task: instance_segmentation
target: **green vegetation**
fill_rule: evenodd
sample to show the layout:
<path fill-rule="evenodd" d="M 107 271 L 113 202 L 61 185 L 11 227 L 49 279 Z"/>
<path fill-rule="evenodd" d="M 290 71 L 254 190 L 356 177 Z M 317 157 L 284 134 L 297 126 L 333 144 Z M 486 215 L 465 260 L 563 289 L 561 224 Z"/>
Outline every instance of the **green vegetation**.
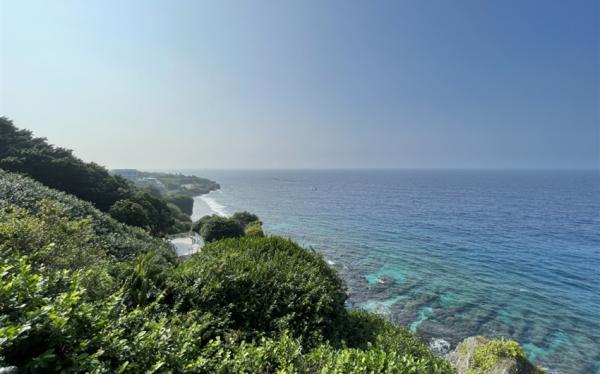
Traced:
<path fill-rule="evenodd" d="M 247 237 L 214 241 L 189 260 L 179 263 L 167 242 L 151 236 L 144 230 L 122 224 L 83 201 L 22 176 L 0 170 L 0 367 L 17 367 L 20 372 L 184 372 L 223 373 L 290 372 L 305 373 L 324 372 L 452 373 L 448 363 L 434 356 L 420 340 L 405 330 L 367 312 L 349 312 L 344 308 L 345 286 L 335 271 L 317 254 L 282 238 Z M 237 221 L 229 219 L 237 228 L 242 229 Z"/>
<path fill-rule="evenodd" d="M 192 224 L 188 216 L 194 200 L 151 185 L 135 185 L 120 177 L 108 174 L 104 168 L 76 159 L 70 151 L 48 145 L 44 139 L 33 138 L 28 131 L 17 129 L 4 117 L 0 121 L 0 167 L 13 171 L 0 170 L 0 369 L 14 367 L 20 373 L 54 372 L 135 373 L 143 372 L 236 373 L 455 373 L 446 360 L 435 356 L 419 338 L 404 329 L 366 311 L 350 311 L 345 308 L 346 286 L 339 276 L 318 254 L 281 237 L 265 237 L 259 217 L 249 212 L 238 212 L 230 218 L 209 215 Z M 203 236 L 207 246 L 186 261 L 179 261 L 169 243 L 159 237 L 171 232 L 186 231 L 191 228 Z M 515 342 L 500 342 L 480 347 L 474 355 L 473 373 L 482 373 L 501 357 L 525 357 Z M 152 174 L 170 189 L 184 188 L 190 193 L 201 184 L 193 177 Z M 181 181 L 195 181 L 195 187 L 184 187 Z"/>
<path fill-rule="evenodd" d="M 249 237 L 264 237 L 265 235 L 262 228 L 262 223 L 260 222 L 252 222 L 246 227 L 245 231 L 245 235 Z"/>
<path fill-rule="evenodd" d="M 171 195 L 168 201 L 159 194 L 157 195 L 146 189 L 139 188 L 122 177 L 109 174 L 106 169 L 94 163 L 87 163 L 76 157 L 69 150 L 48 144 L 46 139 L 33 137 L 30 131 L 16 128 L 11 120 L 0 116 L 0 169 L 27 175 L 47 186 L 67 193 L 89 202 L 101 211 L 108 212 L 120 201 L 128 201 L 139 205 L 135 206 L 129 203 L 127 208 L 121 202 L 111 211 L 116 214 L 113 218 L 132 225 L 142 227 L 150 231 L 153 235 L 158 236 L 189 230 L 191 223 L 190 217 L 179 214 L 182 207 L 189 210 L 189 201 Z M 176 208 L 175 210 L 167 206 L 168 202 L 172 202 Z M 135 213 L 140 217 L 134 217 Z"/>
<path fill-rule="evenodd" d="M 337 324 L 344 312 L 345 286 L 334 270 L 328 266 L 316 253 L 307 251 L 287 239 L 273 238 L 248 238 L 223 240 L 206 245 L 200 253 L 181 266 L 174 283 L 178 296 L 176 303 L 178 311 L 206 310 L 215 314 L 228 315 L 232 327 L 245 332 L 250 337 L 275 337 L 287 330 L 294 337 L 316 342 L 324 338 L 331 341 L 337 338 Z"/>
<path fill-rule="evenodd" d="M 261 224 L 262 224 L 259 219 L 258 216 L 252 213 L 245 211 L 241 212 L 237 212 L 233 214 L 231 218 L 239 223 L 242 227 L 242 228 L 246 229 L 249 224 L 252 223 L 257 222 Z"/>
<path fill-rule="evenodd" d="M 208 215 L 204 216 L 197 221 L 192 224 L 192 231 L 193 231 L 199 234 L 201 233 L 202 226 L 206 223 L 212 218 L 214 217 L 218 217 L 218 215 Z"/>
<path fill-rule="evenodd" d="M 529 373 L 544 374 L 543 370 L 536 368 L 529 362 L 525 353 L 519 344 L 515 341 L 502 338 L 489 341 L 475 348 L 471 361 L 468 374 L 485 374 L 491 371 L 503 359 L 508 359 L 515 362 L 518 367 L 518 372 Z"/>
<path fill-rule="evenodd" d="M 184 195 L 170 195 L 166 198 L 168 202 L 173 204 L 178 207 L 181 211 L 189 216 L 193 215 L 193 209 L 194 201 L 192 197 Z"/>
<path fill-rule="evenodd" d="M 116 202 L 110 208 L 108 213 L 114 218 L 119 221 L 131 226 L 142 227 L 147 227 L 149 220 L 143 207 L 139 204 L 128 199 L 124 199 Z"/>
<path fill-rule="evenodd" d="M 235 213 L 229 218 L 224 217 L 217 215 L 208 215 L 204 216 L 192 224 L 192 231 L 201 235 L 206 242 L 228 238 L 233 238 L 240 237 L 245 235 L 253 237 L 264 237 L 264 233 L 262 229 L 262 223 L 256 215 L 245 211 Z M 203 233 L 202 228 L 206 225 Z M 205 224 L 210 223 L 209 225 Z"/>
<path fill-rule="evenodd" d="M 200 234 L 206 243 L 209 243 L 218 240 L 229 238 L 237 238 L 244 235 L 244 231 L 241 225 L 236 221 L 232 219 L 218 216 L 212 216 L 201 225 Z"/>
<path fill-rule="evenodd" d="M 201 235 L 206 243 L 227 238 L 235 238 L 243 236 L 258 237 L 265 237 L 264 233 L 262 229 L 262 223 L 256 215 L 245 211 L 234 213 L 231 218 L 222 217 L 217 215 L 208 215 L 201 218 L 192 224 L 192 230 Z"/>
<path fill-rule="evenodd" d="M 181 196 L 192 197 L 208 193 L 211 191 L 219 189 L 221 185 L 211 180 L 195 176 L 188 176 L 180 174 L 176 174 L 157 172 L 145 172 L 132 169 L 114 169 L 111 173 L 121 176 L 130 180 L 141 187 L 153 187 L 163 191 L 165 196 Z M 192 215 L 191 211 L 185 213 Z M 185 211 L 185 209 L 182 205 L 182 210 Z"/>
<path fill-rule="evenodd" d="M 108 215 L 101 212 L 91 204 L 59 191 L 47 187 L 27 177 L 4 171 L 0 169 L 0 209 L 7 209 L 20 208 L 34 214 L 38 214 L 43 206 L 38 203 L 44 199 L 58 204 L 55 207 L 65 219 L 76 221 L 83 220 L 89 222 L 89 226 L 93 233 L 92 240 L 98 246 L 103 247 L 109 256 L 120 261 L 129 260 L 143 253 L 153 250 L 159 250 L 174 261 L 175 256 L 169 244 L 161 239 L 150 236 L 146 231 L 120 223 Z M 48 221 L 48 226 L 53 222 Z"/>

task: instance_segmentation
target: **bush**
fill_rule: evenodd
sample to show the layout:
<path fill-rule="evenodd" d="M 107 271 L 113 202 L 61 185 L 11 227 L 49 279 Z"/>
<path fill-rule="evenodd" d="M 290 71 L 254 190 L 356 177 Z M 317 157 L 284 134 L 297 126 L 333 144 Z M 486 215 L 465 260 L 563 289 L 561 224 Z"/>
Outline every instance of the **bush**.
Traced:
<path fill-rule="evenodd" d="M 288 329 L 293 336 L 315 344 L 321 337 L 332 340 L 337 339 L 340 321 L 345 315 L 344 302 L 346 297 L 344 284 L 335 271 L 327 265 L 320 255 L 306 250 L 291 241 L 276 237 L 264 238 L 244 238 L 223 240 L 206 245 L 202 251 L 180 266 L 172 282 L 176 298 L 176 309 L 182 311 L 201 309 L 220 315 L 228 315 L 234 328 L 245 332 L 250 336 L 275 336 Z"/>
<path fill-rule="evenodd" d="M 168 229 L 168 234 L 172 234 L 185 233 L 189 232 L 191 228 L 192 222 L 189 216 L 184 213 L 175 205 L 169 202 L 167 205 L 169 209 L 174 220 L 174 224 Z"/>
<path fill-rule="evenodd" d="M 37 203 L 42 200 L 50 200 L 56 203 L 61 215 L 70 220 L 76 220 L 85 219 L 89 221 L 90 228 L 94 233 L 93 237 L 94 243 L 105 249 L 108 255 L 117 260 L 123 260 L 132 259 L 143 253 L 150 251 L 159 251 L 163 256 L 167 256 L 171 262 L 175 261 L 175 254 L 171 245 L 163 240 L 153 237 L 143 230 L 120 223 L 108 215 L 99 211 L 91 204 L 59 191 L 51 189 L 29 178 L 0 170 L 0 210 L 10 205 L 24 209 L 33 214 L 38 214 L 43 208 Z"/>
<path fill-rule="evenodd" d="M 216 215 L 206 215 L 202 217 L 197 221 L 192 224 L 192 231 L 196 232 L 196 233 L 200 234 L 202 226 L 212 218 L 215 217 L 219 217 Z"/>
<path fill-rule="evenodd" d="M 142 206 L 148 218 L 148 225 L 151 233 L 156 236 L 163 236 L 167 234 L 176 221 L 166 202 L 161 198 L 157 197 L 145 192 L 143 193 L 137 193 L 131 196 L 131 200 Z"/>
<path fill-rule="evenodd" d="M 111 206 L 108 213 L 114 218 L 119 221 L 131 226 L 141 227 L 143 228 L 147 226 L 149 222 L 148 216 L 141 205 L 130 200 L 125 199 L 118 201 Z"/>
<path fill-rule="evenodd" d="M 111 175 L 105 168 L 94 163 L 87 163 L 73 155 L 71 150 L 53 146 L 47 142 L 45 138 L 37 138 L 29 131 L 16 128 L 10 120 L 4 117 L 0 117 L 0 168 L 9 171 L 27 175 L 47 186 L 73 195 L 92 204 L 101 211 L 106 212 L 118 201 L 128 199 L 142 206 L 152 235 L 162 236 L 169 232 L 176 222 L 170 214 L 167 203 L 159 192 L 147 193 L 148 189 L 142 190 L 118 175 Z M 146 226 L 142 223 L 144 217 L 132 217 L 132 212 L 116 215 L 128 220 L 123 222 L 137 226 Z M 154 197 L 152 193 L 159 194 Z M 177 200 L 176 204 L 182 202 Z"/>
<path fill-rule="evenodd" d="M 543 374 L 544 371 L 536 367 L 528 361 L 528 358 L 518 342 L 511 340 L 501 338 L 486 342 L 482 345 L 475 347 L 469 367 L 469 374 L 485 374 L 490 372 L 503 359 L 511 359 L 515 361 L 518 372 L 527 373 Z"/>
<path fill-rule="evenodd" d="M 246 211 L 242 211 L 244 212 L 237 212 L 233 214 L 231 218 L 236 221 L 245 229 L 250 223 L 257 222 L 261 223 L 257 215 L 251 213 Z"/>
<path fill-rule="evenodd" d="M 353 310 L 348 313 L 346 321 L 340 327 L 344 330 L 342 338 L 346 343 L 348 347 L 366 350 L 371 346 L 375 346 L 387 352 L 395 352 L 400 355 L 410 355 L 415 357 L 432 359 L 434 356 L 425 343 L 415 335 L 404 328 L 391 323 L 381 316 L 362 310 Z"/>
<path fill-rule="evenodd" d="M 263 338 L 255 343 L 250 343 L 243 342 L 235 344 L 219 339 L 212 340 L 207 344 L 196 359 L 188 363 L 186 367 L 192 372 L 217 373 L 299 373 L 307 374 L 318 373 L 333 373 L 337 374 L 348 373 L 389 373 L 402 374 L 406 373 L 425 374 L 447 374 L 456 373 L 442 358 L 424 358 L 387 351 L 376 347 L 365 350 L 348 348 L 336 349 L 326 343 L 310 351 L 305 351 L 301 342 L 285 333 L 277 339 Z"/>
<path fill-rule="evenodd" d="M 10 171 L 26 174 L 48 186 L 74 195 L 82 199 L 91 202 L 102 211 L 107 211 L 110 206 L 127 195 L 132 186 L 123 178 L 110 175 L 106 169 L 94 163 L 86 163 L 73 155 L 72 151 L 48 144 L 45 138 L 35 138 L 30 131 L 16 128 L 10 120 L 4 117 L 0 117 L 0 168 Z"/>
<path fill-rule="evenodd" d="M 183 195 L 172 195 L 167 197 L 167 201 L 175 205 L 183 212 L 188 215 L 192 215 L 193 211 L 194 199 L 191 197 Z"/>
<path fill-rule="evenodd" d="M 245 235 L 249 237 L 264 237 L 265 235 L 262 228 L 262 224 L 259 222 L 252 222 L 246 227 L 245 231 Z"/>
<path fill-rule="evenodd" d="M 200 234 L 206 243 L 209 243 L 218 240 L 229 238 L 235 238 L 243 236 L 244 234 L 243 228 L 235 220 L 218 216 L 213 216 L 202 225 L 200 230 Z"/>
<path fill-rule="evenodd" d="M 33 270 L 27 257 L 11 255 L 0 259 L 0 314 L 0 367 L 17 366 L 19 373 L 52 372 L 97 372 L 101 373 L 124 372 L 130 373 L 166 371 L 185 372 L 188 365 L 202 355 L 204 346 L 221 333 L 222 321 L 208 314 L 193 312 L 169 317 L 157 303 L 131 309 L 127 307 L 123 294 L 118 292 L 103 300 L 92 302 L 87 298 L 86 291 L 79 281 L 87 275 L 81 271 L 71 272 L 65 271 L 42 274 Z"/>

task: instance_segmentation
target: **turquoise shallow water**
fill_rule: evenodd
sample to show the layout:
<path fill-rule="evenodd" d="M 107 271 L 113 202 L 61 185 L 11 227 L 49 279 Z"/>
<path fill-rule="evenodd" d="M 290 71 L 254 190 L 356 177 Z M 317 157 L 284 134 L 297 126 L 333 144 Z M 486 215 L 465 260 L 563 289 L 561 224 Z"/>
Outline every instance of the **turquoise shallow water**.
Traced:
<path fill-rule="evenodd" d="M 321 252 L 343 275 L 349 286 L 349 304 L 382 313 L 433 342 L 446 341 L 453 345 L 470 335 L 506 336 L 520 341 L 533 361 L 560 373 L 600 373 L 600 173 L 596 171 L 260 171 L 192 171 L 197 175 L 209 177 L 219 182 L 223 188 L 196 201 L 196 215 L 202 215 L 214 211 L 227 214 L 240 210 L 251 210 L 262 218 L 269 233 L 290 237 Z"/>

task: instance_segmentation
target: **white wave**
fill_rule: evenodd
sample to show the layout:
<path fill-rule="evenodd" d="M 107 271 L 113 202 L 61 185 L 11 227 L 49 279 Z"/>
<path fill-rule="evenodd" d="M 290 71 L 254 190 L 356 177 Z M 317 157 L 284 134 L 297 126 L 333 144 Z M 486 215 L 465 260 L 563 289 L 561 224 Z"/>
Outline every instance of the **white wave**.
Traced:
<path fill-rule="evenodd" d="M 328 260 L 327 258 L 326 262 L 330 265 L 332 266 L 335 265 L 335 262 L 331 260 Z"/>
<path fill-rule="evenodd" d="M 443 339 L 439 338 L 435 338 L 430 341 L 429 347 L 437 356 L 442 356 L 450 352 L 450 350 L 451 346 L 449 342 Z"/>
<path fill-rule="evenodd" d="M 218 202 L 212 197 L 211 198 L 210 194 L 211 193 L 203 195 L 199 196 L 199 197 L 211 210 L 211 211 L 220 216 L 227 217 L 228 215 L 226 211 L 226 207 Z"/>

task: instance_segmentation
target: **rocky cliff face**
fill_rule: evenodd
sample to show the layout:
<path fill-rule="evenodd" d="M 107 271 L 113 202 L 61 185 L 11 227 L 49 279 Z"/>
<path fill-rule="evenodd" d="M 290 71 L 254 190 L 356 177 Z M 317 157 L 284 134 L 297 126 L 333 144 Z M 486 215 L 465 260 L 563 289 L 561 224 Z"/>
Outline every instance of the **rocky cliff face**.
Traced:
<path fill-rule="evenodd" d="M 528 359 L 518 343 L 510 340 L 503 339 L 491 340 L 482 336 L 468 337 L 458 345 L 455 350 L 448 354 L 447 358 L 450 362 L 457 370 L 459 374 L 540 374 L 545 372 L 534 366 Z"/>

